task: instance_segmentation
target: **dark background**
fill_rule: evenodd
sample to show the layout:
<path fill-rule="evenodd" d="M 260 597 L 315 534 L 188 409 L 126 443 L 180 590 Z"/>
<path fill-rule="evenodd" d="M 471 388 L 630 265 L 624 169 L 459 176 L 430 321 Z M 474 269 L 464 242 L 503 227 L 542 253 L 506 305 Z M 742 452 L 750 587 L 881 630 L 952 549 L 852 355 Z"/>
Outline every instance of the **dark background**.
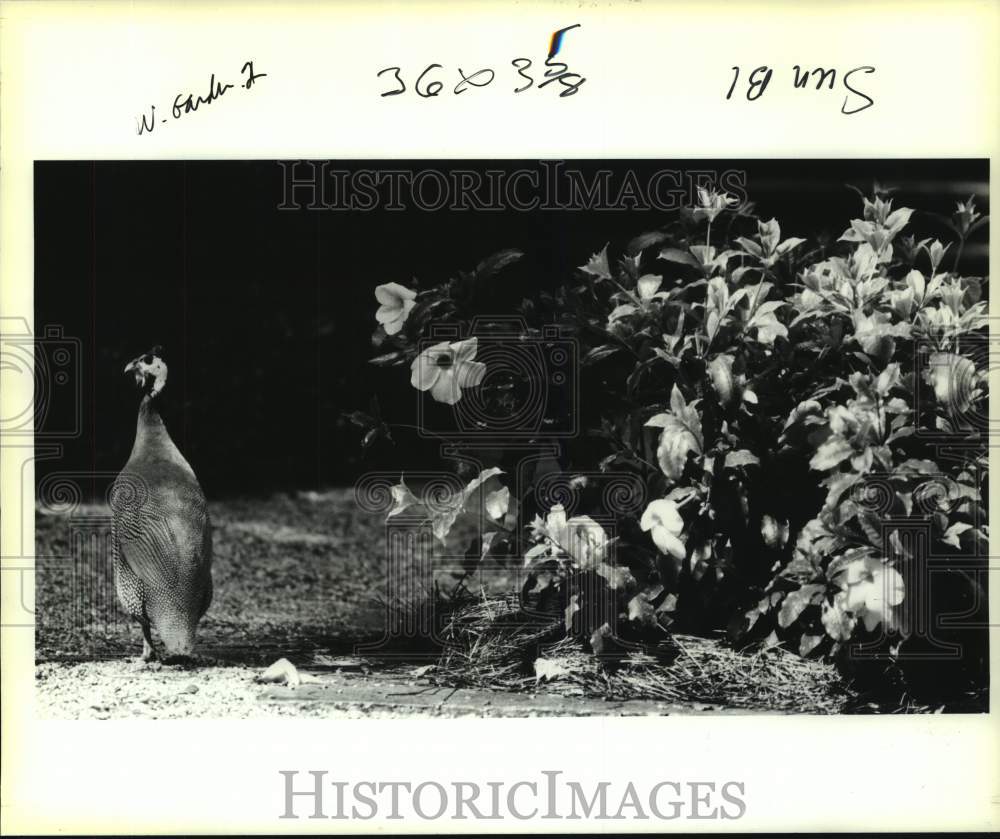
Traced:
<path fill-rule="evenodd" d="M 428 212 L 418 209 L 370 212 L 278 210 L 283 190 L 283 169 L 275 161 L 37 162 L 35 169 L 35 330 L 58 325 L 68 338 L 79 339 L 80 381 L 49 398 L 40 431 L 72 428 L 74 408 L 79 408 L 79 436 L 63 442 L 61 457 L 37 462 L 37 480 L 53 472 L 114 473 L 125 464 L 133 441 L 137 394 L 121 371 L 129 359 L 161 343 L 170 369 L 164 411 L 173 438 L 196 470 L 209 496 L 344 485 L 369 468 L 397 468 L 433 457 L 428 444 L 401 440 L 403 451 L 361 458 L 360 431 L 343 420 L 341 412 L 367 408 L 373 392 L 388 400 L 383 409 L 389 419 L 411 422 L 417 394 L 408 384 L 409 369 L 371 367 L 376 285 L 391 281 L 427 287 L 473 267 L 488 254 L 510 246 L 526 251 L 525 267 L 507 296 L 516 301 L 525 290 L 558 284 L 610 240 L 612 248 L 665 222 L 665 214 L 653 211 Z M 851 183 L 870 193 L 873 181 L 899 187 L 894 204 L 949 214 L 974 191 L 981 211 L 987 212 L 988 162 L 960 160 L 622 161 L 567 161 L 585 174 L 598 168 L 640 171 L 640 183 L 658 169 L 747 170 L 746 192 L 763 218 L 778 217 L 783 236 L 839 235 L 860 211 L 860 198 L 843 185 Z M 335 169 L 450 169 L 443 161 L 335 161 Z M 457 161 L 457 169 L 538 169 L 538 161 Z M 948 240 L 945 230 L 926 215 L 914 214 L 908 233 Z M 985 243 L 967 249 L 966 272 L 986 274 Z M 94 478 L 92 492 L 102 493 L 107 481 Z M 51 353 L 53 344 L 40 343 L 36 353 Z M 78 407 L 65 394 L 80 392 Z"/>

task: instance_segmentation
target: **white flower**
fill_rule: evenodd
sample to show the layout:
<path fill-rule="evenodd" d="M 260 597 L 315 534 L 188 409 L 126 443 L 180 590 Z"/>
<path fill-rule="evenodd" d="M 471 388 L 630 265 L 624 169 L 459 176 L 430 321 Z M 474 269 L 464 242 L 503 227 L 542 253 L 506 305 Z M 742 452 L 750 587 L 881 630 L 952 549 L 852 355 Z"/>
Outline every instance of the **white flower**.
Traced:
<path fill-rule="evenodd" d="M 605 530 L 600 524 L 588 516 L 576 516 L 569 519 L 566 524 L 566 534 L 564 547 L 569 555 L 578 565 L 582 570 L 595 569 L 605 560 L 609 546 L 609 541 Z"/>
<path fill-rule="evenodd" d="M 477 351 L 478 339 L 474 337 L 466 340 L 452 343 L 442 342 L 423 351 L 411 364 L 411 384 L 420 391 L 430 391 L 432 396 L 436 401 L 451 405 L 455 404 L 461 399 L 462 389 L 480 384 L 485 375 L 486 365 L 474 360 Z"/>
<path fill-rule="evenodd" d="M 416 292 L 406 288 L 400 284 L 392 282 L 377 286 L 375 290 L 375 296 L 380 305 L 375 317 L 378 323 L 382 324 L 387 335 L 394 335 L 400 331 L 415 303 Z"/>
<path fill-rule="evenodd" d="M 589 516 L 577 516 L 567 519 L 565 509 L 560 503 L 551 508 L 544 522 L 537 516 L 532 526 L 533 535 L 542 540 L 525 554 L 526 566 L 536 561 L 563 555 L 573 561 L 580 570 L 597 569 L 606 559 L 610 543 L 604 527 Z"/>
<path fill-rule="evenodd" d="M 665 499 L 660 499 L 650 502 L 641 518 L 640 524 L 642 531 L 651 531 L 652 538 L 657 547 L 662 553 L 671 555 L 678 559 L 683 559 L 686 554 L 686 548 L 684 544 L 678 537 L 683 528 L 683 520 L 678 511 L 675 502 Z"/>
<path fill-rule="evenodd" d="M 885 564 L 878 557 L 866 556 L 851 562 L 835 576 L 842 590 L 833 598 L 840 607 L 863 619 L 866 629 L 872 632 L 881 622 L 891 629 L 894 624 L 893 608 L 902 603 L 905 595 L 905 585 L 902 575 L 895 569 Z"/>
<path fill-rule="evenodd" d="M 738 199 L 725 193 L 717 193 L 714 189 L 710 190 L 698 186 L 697 193 L 697 204 L 693 211 L 693 216 L 696 221 L 707 217 L 711 223 L 724 210 L 728 209 L 732 205 L 738 203 Z"/>
<path fill-rule="evenodd" d="M 544 527 L 544 533 L 553 544 L 557 547 L 568 549 L 567 543 L 568 541 L 567 519 L 564 506 L 561 504 L 555 504 L 547 515 Z"/>
<path fill-rule="evenodd" d="M 783 548 L 787 544 L 789 536 L 789 526 L 787 521 L 780 522 L 769 514 L 765 514 L 762 518 L 760 530 L 763 539 L 766 545 L 771 548 L 779 547 Z"/>
<path fill-rule="evenodd" d="M 391 518 L 404 512 L 410 507 L 420 503 L 407 486 L 401 476 L 399 485 L 395 485 L 390 488 L 391 495 L 393 502 L 393 508 L 387 513 L 386 518 Z"/>
<path fill-rule="evenodd" d="M 660 292 L 659 289 L 663 280 L 662 276 L 652 275 L 644 275 L 637 280 L 637 291 L 640 299 L 643 303 L 647 303 L 654 299 L 663 299 L 669 296 L 666 292 Z"/>

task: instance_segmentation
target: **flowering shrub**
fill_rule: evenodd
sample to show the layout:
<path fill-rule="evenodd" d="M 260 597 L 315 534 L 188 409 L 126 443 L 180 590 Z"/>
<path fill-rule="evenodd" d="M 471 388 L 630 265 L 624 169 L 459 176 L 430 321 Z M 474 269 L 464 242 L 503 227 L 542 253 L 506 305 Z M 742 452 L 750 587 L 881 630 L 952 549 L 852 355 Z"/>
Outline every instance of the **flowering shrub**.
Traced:
<path fill-rule="evenodd" d="M 564 403 L 587 432 L 561 441 L 558 453 L 526 472 L 500 445 L 450 509 L 479 517 L 480 529 L 469 556 L 509 556 L 527 568 L 526 600 L 559 609 L 568 631 L 582 635 L 597 652 L 666 640 L 668 627 L 703 632 L 726 626 L 734 643 L 785 644 L 805 656 L 827 655 L 854 669 L 867 658 L 907 672 L 910 647 L 924 664 L 954 640 L 931 628 L 942 613 L 985 614 L 985 590 L 976 577 L 976 560 L 987 556 L 988 510 L 985 428 L 987 384 L 980 351 L 988 337 L 984 280 L 960 273 L 966 239 L 986 223 L 970 198 L 946 222 L 954 239 L 946 243 L 904 235 L 914 211 L 873 195 L 834 245 L 810 248 L 804 238 L 784 237 L 779 221 L 758 219 L 727 196 L 702 190 L 698 202 L 662 229 L 636 237 L 619 252 L 606 245 L 553 292 L 541 292 L 520 307 L 520 341 L 539 341 L 552 324 L 577 342 L 582 400 Z M 470 303 L 475 287 L 491 282 L 522 255 L 506 250 L 444 284 L 416 292 L 393 283 L 377 287 L 377 366 L 411 366 L 411 386 L 435 402 L 457 407 L 474 393 L 482 432 L 490 434 L 489 417 L 516 415 L 525 394 L 549 386 L 545 370 L 491 370 L 489 322 Z M 641 486 L 642 508 L 610 508 L 590 492 L 604 476 L 626 476 Z M 578 492 L 591 515 L 568 515 L 562 504 L 545 503 L 539 487 L 556 473 Z M 961 654 L 963 686 L 983 686 L 986 650 Z M 353 417 L 371 436 L 391 433 L 383 420 L 362 413 Z M 456 516 L 436 514 L 435 534 L 445 541 Z M 433 340 L 440 324 L 455 326 L 461 341 Z M 401 481 L 394 513 L 417 502 Z M 478 492 L 486 481 L 502 482 L 502 491 Z M 932 559 L 945 569 L 931 578 L 926 567 Z M 443 434 L 460 447 L 464 436 Z M 547 440 L 543 423 L 533 440 Z"/>

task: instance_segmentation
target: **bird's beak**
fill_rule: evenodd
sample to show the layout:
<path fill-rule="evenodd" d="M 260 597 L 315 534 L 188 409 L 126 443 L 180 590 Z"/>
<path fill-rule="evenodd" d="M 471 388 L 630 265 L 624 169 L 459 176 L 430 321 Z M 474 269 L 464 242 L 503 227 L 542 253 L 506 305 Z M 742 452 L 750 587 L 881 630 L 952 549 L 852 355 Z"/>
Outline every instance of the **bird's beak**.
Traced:
<path fill-rule="evenodd" d="M 144 383 L 145 377 L 143 373 L 138 366 L 141 357 L 137 357 L 126 366 L 123 371 L 126 375 L 130 373 L 134 376 L 135 382 L 138 387 L 142 387 Z"/>

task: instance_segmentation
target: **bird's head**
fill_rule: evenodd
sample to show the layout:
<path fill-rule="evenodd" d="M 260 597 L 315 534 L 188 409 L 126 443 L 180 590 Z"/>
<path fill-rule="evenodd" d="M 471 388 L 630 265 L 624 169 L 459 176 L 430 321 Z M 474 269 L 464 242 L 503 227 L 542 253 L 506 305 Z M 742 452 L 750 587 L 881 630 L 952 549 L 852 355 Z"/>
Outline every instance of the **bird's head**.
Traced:
<path fill-rule="evenodd" d="M 162 390 L 166 382 L 168 369 L 163 359 L 163 349 L 158 345 L 134 359 L 125 367 L 124 372 L 133 374 L 137 387 L 145 394 L 154 397 Z"/>

